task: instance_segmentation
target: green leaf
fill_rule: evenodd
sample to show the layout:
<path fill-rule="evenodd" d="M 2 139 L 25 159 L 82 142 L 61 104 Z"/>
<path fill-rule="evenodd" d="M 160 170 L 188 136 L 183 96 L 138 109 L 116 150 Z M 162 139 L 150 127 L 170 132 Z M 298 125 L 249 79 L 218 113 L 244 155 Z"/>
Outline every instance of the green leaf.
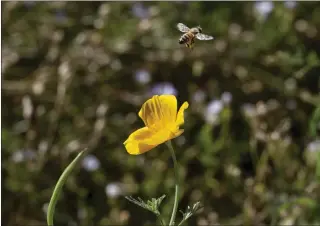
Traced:
<path fill-rule="evenodd" d="M 126 196 L 125 198 L 131 202 L 141 207 L 154 213 L 155 215 L 160 216 L 160 213 L 159 208 L 161 203 L 166 196 L 164 195 L 157 199 L 153 198 L 151 200 L 147 200 L 147 202 L 144 202 L 139 196 L 138 199 L 134 199 L 134 198 L 130 196 Z"/>
<path fill-rule="evenodd" d="M 76 157 L 68 166 L 64 171 L 60 177 L 55 187 L 48 207 L 47 216 L 47 222 L 48 226 L 53 226 L 53 218 L 56 204 L 59 198 L 62 191 L 63 186 L 65 183 L 67 179 L 77 164 L 82 158 L 83 157 L 86 150 L 85 148 L 84 150 L 79 153 Z"/>
<path fill-rule="evenodd" d="M 179 224 L 178 226 L 180 226 L 192 216 L 199 210 L 204 207 L 200 205 L 200 202 L 196 202 L 192 207 L 188 206 L 187 207 L 186 211 L 184 212 L 180 210 L 181 214 L 182 212 L 183 218 Z"/>

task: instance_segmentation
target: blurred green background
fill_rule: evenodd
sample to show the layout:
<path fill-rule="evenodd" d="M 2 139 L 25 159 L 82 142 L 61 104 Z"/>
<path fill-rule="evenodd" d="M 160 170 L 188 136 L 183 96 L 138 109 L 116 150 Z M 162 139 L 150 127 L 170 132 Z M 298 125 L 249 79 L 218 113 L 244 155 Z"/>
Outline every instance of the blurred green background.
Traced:
<path fill-rule="evenodd" d="M 45 225 L 46 210 L 55 184 L 63 171 L 82 147 L 89 147 L 89 153 L 67 182 L 56 209 L 55 225 L 156 225 L 155 216 L 127 201 L 123 196 L 128 195 L 145 199 L 167 195 L 161 208 L 166 220 L 170 216 L 174 195 L 174 177 L 170 153 L 164 144 L 143 155 L 131 157 L 122 145 L 131 132 L 144 125 L 137 114 L 142 104 L 154 94 L 176 94 L 180 106 L 186 100 L 190 105 L 185 114 L 184 134 L 173 141 L 180 167 L 183 185 L 179 210 L 200 200 L 204 207 L 187 225 L 277 225 L 320 224 L 320 186 L 316 171 L 320 145 L 319 133 L 320 73 L 320 2 L 50 2 L 31 2 L 3 2 L 2 7 L 2 211 L 2 221 L 6 226 L 25 225 Z M 178 43 L 181 33 L 175 27 L 179 21 L 191 27 L 201 25 L 203 32 L 216 38 L 210 41 L 196 41 L 193 52 Z"/>

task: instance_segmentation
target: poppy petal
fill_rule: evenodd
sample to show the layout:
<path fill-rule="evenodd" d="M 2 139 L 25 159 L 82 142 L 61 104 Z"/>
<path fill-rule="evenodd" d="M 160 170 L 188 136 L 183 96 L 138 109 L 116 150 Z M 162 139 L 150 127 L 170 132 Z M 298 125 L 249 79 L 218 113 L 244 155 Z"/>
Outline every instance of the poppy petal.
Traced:
<path fill-rule="evenodd" d="M 158 130 L 162 129 L 166 125 L 174 123 L 176 117 L 177 107 L 177 101 L 175 96 L 173 95 L 160 95 L 162 96 L 155 95 L 150 99 L 146 102 L 143 105 L 140 111 L 139 112 L 139 116 L 144 122 L 147 127 Z"/>
<path fill-rule="evenodd" d="M 179 126 L 183 124 L 184 124 L 184 113 L 185 109 L 187 109 L 189 105 L 188 102 L 184 102 L 182 106 L 180 108 L 177 114 L 176 123 L 177 126 Z"/>
<path fill-rule="evenodd" d="M 124 143 L 125 146 L 128 153 L 133 155 L 137 155 L 142 154 L 163 143 L 180 135 L 183 131 L 184 130 L 179 130 L 173 131 L 165 129 L 156 132 L 152 130 L 147 127 L 144 127 L 135 131 L 134 131 Z"/>

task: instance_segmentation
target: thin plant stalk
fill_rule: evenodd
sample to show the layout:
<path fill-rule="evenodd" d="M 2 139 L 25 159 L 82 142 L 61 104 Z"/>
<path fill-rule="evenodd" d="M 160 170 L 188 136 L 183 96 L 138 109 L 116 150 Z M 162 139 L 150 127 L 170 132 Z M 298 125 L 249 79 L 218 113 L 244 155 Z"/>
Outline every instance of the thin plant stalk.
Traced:
<path fill-rule="evenodd" d="M 169 224 L 169 226 L 174 226 L 175 222 L 176 214 L 178 209 L 179 195 L 179 185 L 178 168 L 178 164 L 176 158 L 175 152 L 171 142 L 170 140 L 166 142 L 167 145 L 170 150 L 173 160 L 174 165 L 175 183 L 175 193 L 174 204 L 171 217 Z"/>
<path fill-rule="evenodd" d="M 67 180 L 67 179 L 77 164 L 83 157 L 86 150 L 85 148 L 84 150 L 79 153 L 73 161 L 69 164 L 60 177 L 55 187 L 48 206 L 47 217 L 47 225 L 49 226 L 53 226 L 53 221 L 55 209 L 56 204 L 59 198 L 62 191 L 63 186 Z"/>

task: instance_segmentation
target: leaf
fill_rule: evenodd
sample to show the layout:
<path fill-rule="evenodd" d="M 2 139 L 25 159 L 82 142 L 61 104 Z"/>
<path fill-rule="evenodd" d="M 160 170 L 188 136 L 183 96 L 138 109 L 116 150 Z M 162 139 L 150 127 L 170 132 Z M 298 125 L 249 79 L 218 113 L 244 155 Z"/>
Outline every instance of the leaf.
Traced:
<path fill-rule="evenodd" d="M 141 207 L 154 213 L 155 215 L 160 216 L 160 213 L 159 208 L 161 203 L 166 196 L 164 195 L 157 199 L 153 198 L 151 200 L 147 200 L 147 202 L 145 202 L 139 197 L 138 196 L 138 200 L 130 196 L 126 196 L 125 198 L 131 202 Z"/>
<path fill-rule="evenodd" d="M 53 226 L 53 218 L 56 204 L 59 198 L 62 191 L 63 186 L 67 180 L 67 179 L 77 164 L 82 158 L 84 156 L 83 154 L 85 153 L 86 149 L 85 149 L 79 153 L 73 161 L 69 164 L 60 177 L 55 187 L 52 195 L 50 201 L 48 208 L 47 215 L 47 222 L 48 226 Z"/>
<path fill-rule="evenodd" d="M 188 206 L 187 207 L 186 211 L 184 212 L 180 210 L 181 214 L 182 212 L 183 218 L 179 224 L 178 226 L 182 225 L 185 221 L 186 221 L 192 216 L 199 210 L 204 207 L 200 205 L 200 202 L 196 202 L 192 207 Z"/>

